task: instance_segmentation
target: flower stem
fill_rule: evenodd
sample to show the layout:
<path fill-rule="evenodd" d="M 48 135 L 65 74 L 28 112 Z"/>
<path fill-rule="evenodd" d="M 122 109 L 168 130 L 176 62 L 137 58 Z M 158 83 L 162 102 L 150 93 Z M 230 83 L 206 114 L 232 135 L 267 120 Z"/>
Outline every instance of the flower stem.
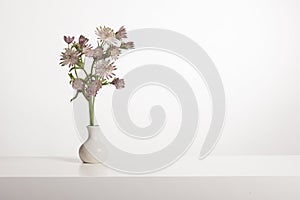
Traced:
<path fill-rule="evenodd" d="M 95 60 L 94 60 L 91 67 L 91 71 L 90 75 L 92 76 L 93 74 L 93 70 L 95 62 Z"/>
<path fill-rule="evenodd" d="M 93 101 L 94 97 L 90 97 L 89 100 L 89 108 L 90 122 L 90 126 L 94 126 L 94 99 Z"/>
<path fill-rule="evenodd" d="M 86 94 L 84 90 L 81 91 L 86 100 L 89 101 L 89 99 Z"/>
<path fill-rule="evenodd" d="M 78 75 L 76 69 L 74 69 L 76 77 L 77 79 L 78 77 Z"/>

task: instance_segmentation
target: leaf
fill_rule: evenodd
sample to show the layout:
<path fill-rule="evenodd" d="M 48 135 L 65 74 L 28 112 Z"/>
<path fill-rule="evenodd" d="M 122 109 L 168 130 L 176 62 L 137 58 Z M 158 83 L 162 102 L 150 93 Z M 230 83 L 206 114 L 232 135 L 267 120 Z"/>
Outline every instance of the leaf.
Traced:
<path fill-rule="evenodd" d="M 75 80 L 75 79 L 72 73 L 70 73 L 68 74 L 71 80 L 71 81 Z"/>

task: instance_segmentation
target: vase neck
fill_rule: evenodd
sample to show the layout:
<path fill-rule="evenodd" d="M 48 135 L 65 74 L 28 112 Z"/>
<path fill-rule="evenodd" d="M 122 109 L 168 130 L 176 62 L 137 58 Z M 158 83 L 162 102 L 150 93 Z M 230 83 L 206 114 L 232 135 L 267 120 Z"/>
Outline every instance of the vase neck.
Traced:
<path fill-rule="evenodd" d="M 91 138 L 97 137 L 97 135 L 99 135 L 101 131 L 99 126 L 87 126 L 88 133 L 88 137 Z"/>

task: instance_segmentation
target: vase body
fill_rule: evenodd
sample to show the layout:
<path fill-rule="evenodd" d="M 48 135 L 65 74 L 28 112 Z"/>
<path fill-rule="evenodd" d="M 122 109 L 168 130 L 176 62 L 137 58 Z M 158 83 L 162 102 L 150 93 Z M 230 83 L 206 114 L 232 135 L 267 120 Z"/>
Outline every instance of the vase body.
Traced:
<path fill-rule="evenodd" d="M 87 140 L 80 146 L 79 151 L 79 156 L 83 163 L 97 164 L 100 163 L 106 158 L 106 152 L 104 146 L 101 142 L 100 136 L 101 132 L 101 130 L 99 126 L 87 126 L 88 136 Z"/>

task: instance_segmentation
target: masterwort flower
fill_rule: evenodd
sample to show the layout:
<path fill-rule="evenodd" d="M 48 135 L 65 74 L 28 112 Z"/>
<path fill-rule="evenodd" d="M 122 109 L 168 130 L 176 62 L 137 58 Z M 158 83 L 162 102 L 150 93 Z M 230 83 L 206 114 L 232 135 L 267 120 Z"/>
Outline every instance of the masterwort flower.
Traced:
<path fill-rule="evenodd" d="M 115 85 L 116 89 L 121 89 L 125 87 L 125 83 L 124 79 L 115 78 L 111 83 L 114 85 Z"/>
<path fill-rule="evenodd" d="M 66 49 L 65 52 L 62 52 L 61 57 L 61 61 L 60 63 L 62 66 L 69 65 L 69 67 L 77 64 L 79 60 L 80 53 L 75 50 L 71 49 Z"/>
<path fill-rule="evenodd" d="M 83 54 L 87 57 L 93 57 L 94 53 L 94 50 L 93 50 L 91 45 L 86 45 L 86 46 L 82 48 L 82 50 Z"/>
<path fill-rule="evenodd" d="M 81 47 L 85 47 L 86 46 L 88 41 L 90 40 L 88 39 L 82 35 L 80 35 L 79 39 L 79 43 Z"/>
<path fill-rule="evenodd" d="M 102 61 L 98 61 L 95 65 L 95 74 L 99 76 L 101 76 L 101 75 L 105 70 L 108 65 L 109 65 L 110 61 L 109 60 L 105 61 L 107 60 L 100 60 Z"/>
<path fill-rule="evenodd" d="M 116 37 L 115 39 L 115 34 L 113 30 L 111 28 L 107 27 L 101 27 L 100 25 L 100 27 L 96 29 L 95 34 L 97 35 L 99 39 L 104 41 L 110 45 L 116 45 L 118 43 Z"/>
<path fill-rule="evenodd" d="M 117 69 L 115 65 L 112 65 L 115 63 L 112 63 L 108 65 L 105 69 L 102 75 L 102 77 L 105 77 L 107 79 L 112 78 L 114 75 L 115 77 L 115 75 L 113 71 L 115 71 Z"/>
<path fill-rule="evenodd" d="M 64 41 L 68 44 L 72 43 L 73 42 L 75 37 L 74 36 L 72 37 L 68 36 L 64 36 Z"/>
<path fill-rule="evenodd" d="M 74 80 L 72 84 L 73 89 L 80 91 L 82 91 L 84 86 L 84 84 L 82 80 L 78 78 Z"/>
<path fill-rule="evenodd" d="M 103 48 L 99 46 L 93 50 L 93 58 L 96 60 L 98 60 L 102 58 L 103 54 Z"/>
<path fill-rule="evenodd" d="M 109 61 L 107 64 L 107 61 L 102 61 L 104 62 L 98 63 L 100 64 L 96 66 L 96 73 L 100 78 L 104 78 L 108 79 L 114 77 L 112 76 L 116 76 L 115 75 L 113 71 L 117 69 L 116 66 L 113 65 L 114 63 L 109 64 Z"/>
<path fill-rule="evenodd" d="M 133 49 L 134 47 L 134 43 L 132 42 L 125 42 L 127 43 L 122 42 L 120 46 L 121 49 Z"/>
<path fill-rule="evenodd" d="M 119 48 L 115 46 L 111 46 L 113 47 L 109 48 L 109 55 L 110 55 L 112 59 L 117 60 L 119 55 L 120 55 L 121 52 Z"/>
<path fill-rule="evenodd" d="M 121 28 L 120 26 L 120 28 L 116 33 L 115 35 L 118 40 L 120 40 L 124 38 L 127 38 L 127 33 L 125 28 L 124 27 L 123 25 Z"/>
<path fill-rule="evenodd" d="M 96 96 L 98 91 L 102 88 L 102 84 L 100 80 L 93 80 L 88 86 L 86 90 L 86 95 L 89 96 L 87 97 Z"/>

